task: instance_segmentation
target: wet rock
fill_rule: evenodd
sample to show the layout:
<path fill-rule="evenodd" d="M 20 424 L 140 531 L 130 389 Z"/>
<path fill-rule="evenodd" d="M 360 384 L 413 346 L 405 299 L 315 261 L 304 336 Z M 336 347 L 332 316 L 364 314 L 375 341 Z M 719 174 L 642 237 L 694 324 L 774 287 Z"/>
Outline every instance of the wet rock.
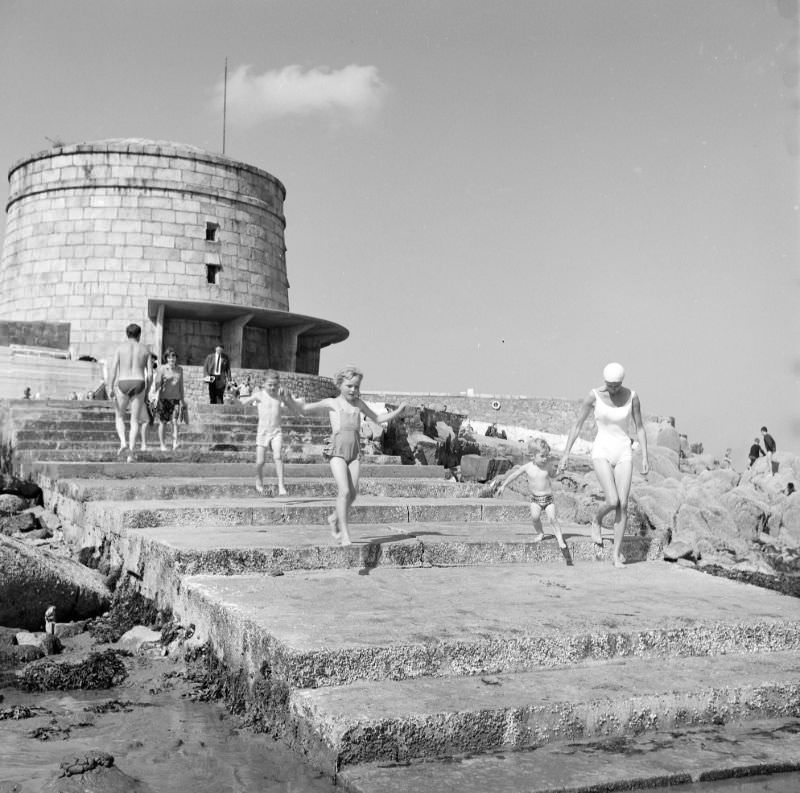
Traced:
<path fill-rule="evenodd" d="M 461 457 L 461 469 L 462 481 L 486 482 L 510 470 L 512 466 L 512 460 L 508 457 L 485 457 L 478 455 L 466 454 Z"/>
<path fill-rule="evenodd" d="M 56 555 L 44 549 L 32 547 L 20 540 L 0 535 L 0 570 L 4 571 L 0 579 L 0 624 L 13 625 L 35 631 L 43 626 L 43 615 L 50 604 L 55 604 L 62 619 L 81 619 L 101 613 L 107 608 L 110 601 L 110 592 L 98 575 L 73 561 Z"/>
<path fill-rule="evenodd" d="M 122 771 L 115 765 L 113 755 L 99 750 L 93 750 L 84 754 L 66 757 L 61 761 L 58 777 L 47 783 L 42 789 L 42 793 L 116 793 L 152 793 L 152 788 Z"/>
<path fill-rule="evenodd" d="M 135 654 L 155 654 L 162 655 L 161 632 L 153 630 L 141 625 L 133 627 L 121 636 L 117 642 L 120 648 Z"/>
<path fill-rule="evenodd" d="M 43 494 L 41 488 L 36 484 L 29 480 L 24 480 L 12 476 L 0 475 L 0 493 L 5 494 L 13 494 L 39 505 L 43 504 Z"/>
<path fill-rule="evenodd" d="M 87 622 L 86 620 L 65 622 L 55 622 L 55 635 L 62 639 L 76 636 L 85 631 Z"/>
<path fill-rule="evenodd" d="M 102 652 L 92 652 L 84 660 L 76 661 L 43 659 L 26 667 L 17 675 L 18 685 L 24 691 L 38 691 L 84 689 L 106 689 L 120 684 L 127 676 L 127 671 L 122 660 L 123 651 L 110 649 Z"/>
<path fill-rule="evenodd" d="M 664 550 L 664 558 L 669 561 L 677 561 L 683 559 L 689 558 L 693 556 L 693 547 L 689 543 L 682 541 L 676 541 L 669 544 Z"/>
<path fill-rule="evenodd" d="M 27 500 L 20 497 L 20 496 L 9 493 L 4 493 L 0 495 L 0 515 L 16 515 L 28 508 L 28 504 Z"/>
<path fill-rule="evenodd" d="M 52 655 L 60 653 L 63 648 L 61 643 L 57 636 L 42 632 L 26 632 L 18 632 L 15 637 L 18 645 L 32 645 L 41 648 L 45 655 Z"/>
<path fill-rule="evenodd" d="M 31 662 L 44 658 L 46 654 L 42 648 L 35 645 L 14 645 L 12 646 L 0 646 L 0 665 L 6 664 L 10 666 L 14 666 Z"/>
<path fill-rule="evenodd" d="M 4 515 L 0 516 L 0 533 L 9 536 L 18 533 L 23 533 L 32 531 L 40 528 L 40 524 L 34 515 L 29 511 L 25 511 L 15 515 Z"/>

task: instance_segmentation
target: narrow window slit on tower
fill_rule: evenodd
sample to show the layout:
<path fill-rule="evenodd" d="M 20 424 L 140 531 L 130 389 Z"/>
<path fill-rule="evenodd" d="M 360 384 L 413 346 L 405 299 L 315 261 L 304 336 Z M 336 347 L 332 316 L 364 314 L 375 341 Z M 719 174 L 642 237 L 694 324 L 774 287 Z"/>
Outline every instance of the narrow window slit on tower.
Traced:
<path fill-rule="evenodd" d="M 219 228 L 219 224 L 211 222 L 206 222 L 206 233 L 205 237 L 206 241 L 217 241 L 217 235 Z"/>
<path fill-rule="evenodd" d="M 207 282 L 210 284 L 219 284 L 219 273 L 221 269 L 221 265 L 208 264 L 206 265 L 207 277 Z"/>

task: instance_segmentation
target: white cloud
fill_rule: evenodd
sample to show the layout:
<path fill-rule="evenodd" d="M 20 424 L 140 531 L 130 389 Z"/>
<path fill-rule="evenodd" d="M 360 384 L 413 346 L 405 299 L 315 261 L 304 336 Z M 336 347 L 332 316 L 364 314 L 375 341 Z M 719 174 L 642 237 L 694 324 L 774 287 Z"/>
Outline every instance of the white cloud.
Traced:
<path fill-rule="evenodd" d="M 229 74 L 227 89 L 227 110 L 230 119 L 248 124 L 255 124 L 261 121 L 290 116 L 318 114 L 349 118 L 354 121 L 366 120 L 381 108 L 387 85 L 379 78 L 377 67 L 351 64 L 339 70 L 330 70 L 323 67 L 304 70 L 299 66 L 291 65 L 278 70 L 268 71 L 260 75 L 253 73 L 250 66 L 242 65 Z M 223 98 L 223 81 L 217 87 L 216 104 L 221 109 Z"/>

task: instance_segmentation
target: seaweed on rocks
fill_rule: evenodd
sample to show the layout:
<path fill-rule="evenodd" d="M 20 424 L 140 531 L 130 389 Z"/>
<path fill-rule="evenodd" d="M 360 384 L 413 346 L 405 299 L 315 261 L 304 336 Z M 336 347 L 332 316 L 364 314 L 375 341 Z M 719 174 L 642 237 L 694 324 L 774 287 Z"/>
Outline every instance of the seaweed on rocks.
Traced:
<path fill-rule="evenodd" d="M 117 587 L 114 593 L 109 611 L 105 614 L 91 621 L 87 627 L 92 638 L 101 643 L 112 643 L 118 641 L 121 636 L 136 625 L 144 625 L 158 630 L 170 620 L 170 611 L 158 609 L 152 600 L 147 599 L 130 584 L 124 583 Z"/>
<path fill-rule="evenodd" d="M 126 679 L 128 673 L 121 658 L 131 654 L 122 650 L 108 649 L 101 652 L 92 652 L 82 661 L 76 663 L 56 662 L 46 659 L 30 664 L 20 672 L 17 685 L 23 690 L 30 692 L 39 692 L 53 690 L 92 689 L 104 689 L 116 686 Z"/>
<path fill-rule="evenodd" d="M 186 679 L 195 685 L 194 699 L 201 701 L 223 700 L 232 714 L 242 716 L 244 725 L 255 731 L 280 738 L 286 732 L 290 689 L 287 681 L 274 679 L 266 662 L 261 666 L 261 678 L 253 683 L 252 690 L 248 685 L 246 673 L 240 669 L 234 673 L 224 661 L 218 658 L 209 642 L 187 651 L 185 660 L 187 665 Z"/>

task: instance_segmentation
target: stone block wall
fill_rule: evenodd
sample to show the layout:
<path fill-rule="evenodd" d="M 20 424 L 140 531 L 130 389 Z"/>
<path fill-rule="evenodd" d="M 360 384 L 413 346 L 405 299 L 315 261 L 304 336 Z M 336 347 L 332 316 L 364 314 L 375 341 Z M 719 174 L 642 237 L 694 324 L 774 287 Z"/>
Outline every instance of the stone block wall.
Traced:
<path fill-rule="evenodd" d="M 76 354 L 108 359 L 124 337 L 124 329 L 131 321 L 142 325 L 144 343 L 155 342 L 155 326 L 148 309 L 148 299 L 174 299 L 288 311 L 288 285 L 285 260 L 283 204 L 286 190 L 280 181 L 262 170 L 187 146 L 123 140 L 65 146 L 41 152 L 15 163 L 9 173 L 10 186 L 6 230 L 0 270 L 0 316 L 8 320 L 70 322 L 71 342 Z"/>
<path fill-rule="evenodd" d="M 543 398 L 502 395 L 483 395 L 470 397 L 462 394 L 403 392 L 388 393 L 367 391 L 362 393 L 364 400 L 396 404 L 402 401 L 418 404 L 442 413 L 464 415 L 475 421 L 497 422 L 499 426 L 524 426 L 556 434 L 567 434 L 577 417 L 581 401 L 553 398 Z M 594 419 L 590 416 L 584 424 L 580 437 L 587 439 L 593 438 L 596 430 Z M 494 409 L 493 403 L 499 403 L 499 409 Z"/>
<path fill-rule="evenodd" d="M 282 386 L 288 388 L 292 394 L 307 401 L 316 401 L 327 397 L 336 396 L 338 391 L 332 379 L 324 377 L 293 372 L 279 371 Z M 204 403 L 208 401 L 208 386 L 203 380 L 203 369 L 199 366 L 183 366 L 185 395 L 188 401 Z M 251 376 L 255 388 L 259 385 L 264 375 L 264 370 L 258 369 L 232 368 L 232 376 L 237 383 L 243 383 L 247 375 Z"/>

